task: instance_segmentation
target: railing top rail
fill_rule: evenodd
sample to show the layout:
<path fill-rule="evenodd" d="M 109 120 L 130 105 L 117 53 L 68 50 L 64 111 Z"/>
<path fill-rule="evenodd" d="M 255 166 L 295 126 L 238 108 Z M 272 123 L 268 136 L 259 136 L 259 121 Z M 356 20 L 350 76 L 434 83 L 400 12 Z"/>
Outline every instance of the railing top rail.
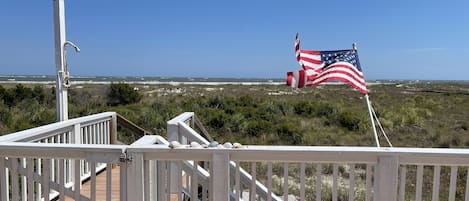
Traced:
<path fill-rule="evenodd" d="M 429 164 L 433 164 L 458 165 L 465 164 L 469 165 L 469 149 L 453 149 L 431 148 L 388 148 L 366 147 L 349 147 L 335 146 L 331 147 L 317 146 L 257 146 L 251 145 L 238 149 L 188 148 L 183 148 L 171 149 L 164 145 L 143 145 L 138 147 L 130 147 L 127 151 L 144 153 L 146 159 L 177 160 L 210 160 L 211 154 L 218 152 L 224 153 L 229 152 L 231 160 L 238 161 L 273 161 L 329 163 L 377 163 L 378 157 L 383 156 L 392 156 L 399 157 L 401 162 L 408 164 L 418 164 L 422 163 Z"/>
<path fill-rule="evenodd" d="M 53 158 L 76 159 L 86 159 L 91 161 L 104 162 L 112 162 L 120 157 L 119 156 L 125 152 L 127 145 L 117 145 L 95 144 L 58 144 L 38 143 L 16 142 L 0 142 L 0 156 L 4 157 L 33 158 L 47 158 L 51 159 Z"/>
<path fill-rule="evenodd" d="M 167 124 L 176 124 L 177 126 L 178 122 L 183 122 L 190 118 L 192 118 L 194 116 L 194 112 L 185 112 L 172 119 L 168 121 L 167 120 Z"/>
<path fill-rule="evenodd" d="M 206 144 L 207 146 L 210 142 L 206 139 L 200 135 L 193 129 L 188 125 L 184 123 L 180 122 L 179 121 L 178 125 L 185 129 L 181 130 L 180 129 L 180 133 L 184 136 L 190 140 L 188 141 L 194 141 L 201 144 Z"/>
<path fill-rule="evenodd" d="M 52 133 L 56 131 L 61 131 L 76 124 L 87 124 L 87 123 L 103 119 L 104 118 L 108 118 L 117 114 L 114 112 L 106 112 L 102 113 L 72 119 L 60 122 L 58 122 L 46 125 L 25 130 L 5 135 L 0 137 L 0 142 L 12 142 L 25 141 L 25 139 L 32 139 L 36 136 L 46 133 Z"/>

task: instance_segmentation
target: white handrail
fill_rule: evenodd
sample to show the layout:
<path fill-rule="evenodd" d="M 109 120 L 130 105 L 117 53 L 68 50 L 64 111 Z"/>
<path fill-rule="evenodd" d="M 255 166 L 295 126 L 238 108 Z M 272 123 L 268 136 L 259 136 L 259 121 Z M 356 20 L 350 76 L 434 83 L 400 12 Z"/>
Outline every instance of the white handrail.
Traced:
<path fill-rule="evenodd" d="M 77 124 L 81 124 L 85 125 L 101 120 L 105 119 L 109 119 L 117 114 L 114 112 L 106 112 L 93 115 L 82 117 L 54 123 L 21 131 L 11 134 L 5 135 L 0 137 L 0 142 L 30 142 L 42 138 L 47 137 L 47 135 L 52 135 L 57 133 L 61 133 L 73 130 L 73 126 Z"/>

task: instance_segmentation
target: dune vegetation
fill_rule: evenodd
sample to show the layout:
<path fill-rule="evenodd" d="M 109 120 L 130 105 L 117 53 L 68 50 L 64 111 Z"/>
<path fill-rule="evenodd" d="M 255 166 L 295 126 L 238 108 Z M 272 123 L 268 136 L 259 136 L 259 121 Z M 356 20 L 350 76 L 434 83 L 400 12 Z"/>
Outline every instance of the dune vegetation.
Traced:
<path fill-rule="evenodd" d="M 190 85 L 151 85 L 114 83 L 109 85 L 76 85 L 69 89 L 69 106 L 70 118 L 106 111 L 115 111 L 154 134 L 165 135 L 166 121 L 185 111 L 193 111 L 205 125 L 213 137 L 220 142 L 235 141 L 245 144 L 284 145 L 338 145 L 375 146 L 365 101 L 361 94 L 344 85 L 328 85 L 300 90 L 293 90 L 285 86 L 271 85 L 218 85 L 212 86 Z M 469 147 L 469 83 L 447 82 L 445 83 L 405 83 L 373 85 L 369 87 L 371 101 L 392 143 L 396 146 L 421 147 Z M 53 122 L 55 121 L 55 93 L 52 85 L 39 85 L 5 84 L 0 86 L 0 133 L 5 134 Z M 381 145 L 387 144 L 381 136 Z"/>

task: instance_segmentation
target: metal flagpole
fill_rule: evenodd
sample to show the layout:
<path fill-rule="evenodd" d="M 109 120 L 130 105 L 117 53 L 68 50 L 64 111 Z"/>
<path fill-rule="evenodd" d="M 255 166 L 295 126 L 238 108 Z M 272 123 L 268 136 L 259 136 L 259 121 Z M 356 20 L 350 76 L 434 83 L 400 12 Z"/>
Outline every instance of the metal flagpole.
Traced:
<path fill-rule="evenodd" d="M 371 126 L 372 126 L 376 143 L 377 147 L 381 147 L 380 146 L 378 138 L 377 131 L 375 126 L 374 119 L 372 113 L 371 105 L 370 103 L 368 94 L 366 94 L 365 97 L 367 103 L 368 109 L 369 114 L 371 122 Z M 352 49 L 353 51 L 357 51 L 357 48 L 356 43 L 353 43 L 352 45 Z"/>

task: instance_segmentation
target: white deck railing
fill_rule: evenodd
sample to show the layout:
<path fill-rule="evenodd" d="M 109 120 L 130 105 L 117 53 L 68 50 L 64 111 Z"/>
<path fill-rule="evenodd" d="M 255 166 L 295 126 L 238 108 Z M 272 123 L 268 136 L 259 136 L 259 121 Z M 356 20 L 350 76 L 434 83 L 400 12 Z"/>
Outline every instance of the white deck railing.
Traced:
<path fill-rule="evenodd" d="M 469 200 L 468 168 L 469 164 L 469 150 L 462 149 L 398 148 L 353 147 L 254 146 L 249 145 L 238 149 L 204 148 L 192 148 L 185 146 L 175 149 L 169 148 L 166 140 L 158 136 L 146 136 L 130 145 L 44 143 L 52 136 L 60 136 L 56 142 L 68 142 L 101 142 L 99 135 L 109 132 L 111 136 L 114 128 L 102 129 L 97 124 L 102 121 L 100 115 L 82 119 L 76 122 L 69 121 L 36 128 L 0 137 L 0 200 L 50 200 L 54 196 L 63 201 L 66 195 L 75 200 L 96 200 L 97 193 L 96 184 L 97 166 L 102 163 L 107 175 L 104 190 L 107 200 L 111 200 L 112 166 L 120 166 L 120 200 L 149 200 L 168 201 L 174 196 L 184 199 L 217 201 L 222 200 L 367 200 L 391 201 L 400 200 Z M 82 180 L 84 165 L 88 164 L 91 191 L 88 195 L 82 192 Z M 247 170 L 250 176 L 248 184 L 244 181 L 241 167 Z M 114 125 L 112 114 L 107 121 L 104 125 Z M 80 133 L 82 139 L 73 141 L 75 133 Z M 183 127 L 178 127 L 179 133 L 188 131 Z M 81 121 L 89 118 L 96 119 L 89 121 Z M 63 133 L 69 133 L 73 137 L 68 137 Z M 195 140 L 189 137 L 187 142 Z M 174 182 L 174 175 L 179 179 Z M 87 136 L 90 141 L 83 140 Z"/>
<path fill-rule="evenodd" d="M 10 158 L 3 161 L 8 169 L 5 173 L 6 178 L 10 178 L 9 184 L 12 188 L 7 190 L 7 194 L 14 200 L 21 198 L 24 200 L 32 200 L 30 192 L 35 192 L 34 195 L 35 200 L 47 196 L 53 198 L 58 196 L 60 192 L 53 188 L 50 192 L 48 189 L 44 190 L 42 182 L 28 182 L 39 176 L 47 173 L 50 177 L 51 182 L 58 184 L 62 184 L 66 188 L 74 187 L 75 181 L 81 182 L 90 178 L 93 171 L 102 171 L 107 165 L 103 163 L 90 164 L 92 163 L 81 161 L 77 162 L 73 160 L 50 159 L 45 164 L 43 158 L 32 158 L 20 157 L 17 159 Z M 53 144 L 70 144 L 113 144 L 116 140 L 116 113 L 112 112 L 102 113 L 55 123 L 18 132 L 0 137 L 0 143 L 15 143 L 19 142 Z M 75 170 L 79 171 L 81 177 L 74 177 Z M 48 166 L 47 170 L 43 169 Z"/>
<path fill-rule="evenodd" d="M 201 192 L 197 184 L 200 174 L 191 174 L 182 185 L 178 186 L 180 193 L 183 187 L 189 189 L 190 195 L 199 195 L 200 200 L 230 200 L 229 195 L 235 194 L 235 200 L 264 200 L 257 192 L 255 181 L 259 179 L 265 180 L 268 191 L 275 191 L 282 196 L 284 200 L 322 200 L 326 199 L 337 200 L 435 200 L 443 199 L 454 200 L 464 200 L 467 196 L 467 177 L 457 182 L 458 170 L 465 171 L 460 175 L 465 175 L 469 161 L 469 151 L 462 149 L 438 149 L 392 148 L 388 149 L 369 147 L 319 147 L 275 146 L 248 146 L 242 149 L 228 149 L 190 148 L 170 149 L 163 145 L 144 145 L 137 147 L 126 148 L 126 153 L 134 157 L 131 166 L 138 166 L 138 170 L 143 170 L 149 165 L 156 162 L 165 164 L 167 172 L 170 168 L 170 163 L 182 164 L 186 160 L 195 161 L 191 171 L 196 173 L 200 167 L 199 162 L 206 162 L 210 167 L 209 171 L 210 181 L 207 198 L 200 196 Z M 231 170 L 229 161 L 235 161 L 243 166 L 243 163 L 251 168 L 252 182 L 248 187 L 241 185 L 239 169 Z M 137 175 L 133 175 L 129 186 L 139 186 L 135 189 L 145 189 L 144 180 L 152 180 L 152 176 L 146 174 L 142 171 L 136 171 Z M 153 197 L 155 191 L 147 190 L 132 194 L 134 199 L 143 201 L 147 197 Z M 423 167 L 434 169 L 436 173 L 431 181 L 425 180 Z M 169 184 L 165 183 L 158 187 L 166 197 L 171 193 Z M 403 169 L 417 164 L 417 173 L 413 175 L 406 174 Z M 452 169 L 446 174 L 439 174 L 442 167 Z M 431 190 L 429 195 L 423 195 L 422 190 Z M 406 191 L 406 186 L 413 186 L 412 191 Z M 265 200 L 272 200 L 270 193 Z M 439 196 L 440 192 L 448 197 Z M 422 189 L 425 185 L 431 189 Z M 158 181 L 165 181 L 161 179 L 154 178 Z M 166 171 L 165 179 L 169 176 Z M 456 191 L 459 187 L 464 190 Z M 249 193 L 242 195 L 245 190 Z M 227 175 L 236 175 L 231 178 Z M 449 180 L 443 178 L 447 176 Z"/>
<path fill-rule="evenodd" d="M 167 136 L 170 141 L 177 141 L 183 145 L 187 145 L 191 142 L 196 142 L 203 145 L 207 145 L 210 143 L 208 139 L 205 138 L 195 131 L 194 129 L 205 130 L 204 128 L 198 128 L 202 124 L 196 124 L 196 118 L 194 112 L 185 112 L 174 118 L 167 123 Z M 277 201 L 282 200 L 274 193 L 269 191 L 262 183 L 258 181 L 254 178 L 246 171 L 236 163 L 231 160 L 229 166 L 232 174 L 229 176 L 234 177 L 235 170 L 237 170 L 238 178 L 240 178 L 238 186 L 249 186 L 253 184 L 256 191 L 259 196 L 265 200 L 269 197 L 272 200 Z M 181 173 L 174 174 L 174 172 L 179 172 L 180 168 L 177 164 L 173 164 L 171 169 L 175 170 L 171 176 L 173 183 L 171 192 L 179 192 L 176 186 L 180 186 L 182 184 L 178 184 L 181 179 L 180 177 Z M 190 175 L 192 172 L 183 171 L 183 175 Z M 201 185 L 202 189 L 208 188 L 208 186 Z M 236 194 L 232 194 L 232 198 L 236 197 Z M 208 168 L 208 166 L 203 166 L 200 168 Z M 207 196 L 201 196 L 205 198 Z"/>

